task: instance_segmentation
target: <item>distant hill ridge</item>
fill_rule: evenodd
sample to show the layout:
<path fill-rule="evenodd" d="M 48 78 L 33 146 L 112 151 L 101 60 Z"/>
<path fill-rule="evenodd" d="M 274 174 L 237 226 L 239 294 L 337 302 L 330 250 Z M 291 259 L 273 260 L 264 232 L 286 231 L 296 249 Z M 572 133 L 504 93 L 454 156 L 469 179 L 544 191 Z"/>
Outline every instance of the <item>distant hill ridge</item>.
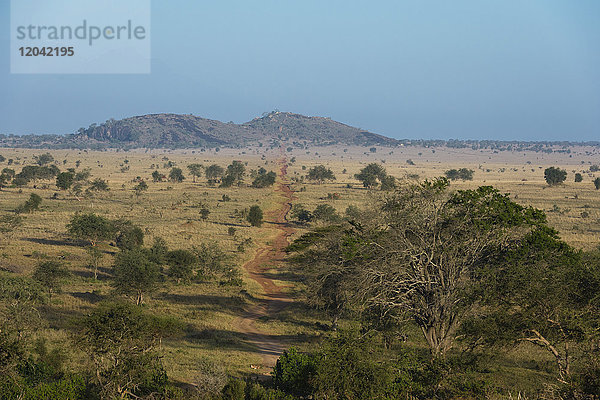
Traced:
<path fill-rule="evenodd" d="M 111 120 L 99 125 L 92 124 L 88 129 L 81 128 L 73 137 L 74 142 L 94 142 L 98 144 L 134 146 L 151 148 L 170 147 L 189 147 L 208 146 L 239 147 L 261 143 L 267 145 L 276 142 L 292 144 L 329 145 L 333 144 L 356 145 L 398 145 L 397 140 L 363 130 L 323 117 L 312 117 L 286 112 L 275 111 L 242 124 L 228 123 L 199 117 L 192 115 L 170 114 L 152 114 L 132 117 L 119 120 Z"/>

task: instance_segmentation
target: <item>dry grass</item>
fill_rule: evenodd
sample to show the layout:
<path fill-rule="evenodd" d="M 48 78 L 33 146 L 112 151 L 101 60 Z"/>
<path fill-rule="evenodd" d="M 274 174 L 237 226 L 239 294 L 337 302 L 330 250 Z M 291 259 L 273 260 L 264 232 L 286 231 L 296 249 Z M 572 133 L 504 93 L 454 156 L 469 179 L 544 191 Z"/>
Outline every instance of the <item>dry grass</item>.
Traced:
<path fill-rule="evenodd" d="M 75 212 L 94 212 L 110 218 L 126 218 L 145 229 L 147 245 L 156 237 L 163 237 L 170 247 L 188 249 L 200 243 L 217 244 L 229 254 L 238 268 L 253 257 L 255 251 L 273 238 L 278 231 L 268 223 L 257 229 L 233 217 L 234 211 L 258 204 L 265 210 L 278 208 L 283 198 L 273 193 L 273 188 L 257 189 L 244 186 L 224 189 L 209 186 L 203 177 L 194 184 L 185 166 L 197 162 L 207 165 L 216 163 L 224 167 L 235 158 L 248 163 L 248 169 L 256 169 L 261 166 L 278 172 L 279 150 L 254 149 L 224 150 L 218 153 L 186 150 L 176 151 L 87 152 L 71 150 L 51 151 L 60 169 L 75 168 L 77 159 L 82 162 L 78 169 L 91 168 L 92 178 L 107 179 L 111 191 L 79 200 L 66 192 L 59 192 L 51 181 L 38 182 L 22 190 L 11 188 L 0 191 L 0 215 L 9 214 L 33 192 L 43 197 L 41 211 L 26 215 L 23 225 L 14 232 L 0 236 L 0 268 L 27 275 L 41 259 L 62 257 L 74 274 L 60 295 L 55 296 L 45 310 L 46 328 L 37 333 L 57 343 L 67 343 L 69 338 L 68 318 L 86 314 L 99 300 L 112 298 L 112 293 L 107 278 L 116 248 L 104 243 L 101 247 L 105 252 L 100 280 L 94 281 L 91 277 L 84 248 L 68 240 L 65 227 Z M 596 176 L 588 172 L 589 166 L 600 162 L 597 151 L 586 148 L 572 149 L 571 154 L 518 153 L 464 150 L 415 148 L 377 149 L 376 154 L 359 147 L 334 147 L 292 151 L 287 157 L 296 157 L 288 170 L 289 177 L 302 177 L 311 166 L 325 163 L 337 176 L 336 182 L 319 185 L 307 183 L 293 185 L 297 199 L 293 203 L 301 203 L 312 209 L 321 203 L 332 204 L 341 214 L 350 205 L 362 206 L 373 196 L 352 177 L 369 162 L 383 162 L 389 173 L 399 178 L 417 174 L 421 179 L 441 176 L 446 169 L 466 167 L 475 170 L 474 181 L 451 183 L 454 189 L 472 188 L 482 185 L 493 185 L 521 203 L 546 210 L 551 225 L 558 229 L 565 240 L 576 247 L 588 249 L 599 246 L 600 197 L 590 181 Z M 166 282 L 146 304 L 148 311 L 176 317 L 187 326 L 185 335 L 164 342 L 164 360 L 170 377 L 192 383 L 201 372 L 202 362 L 222 364 L 228 373 L 236 375 L 251 373 L 250 365 L 260 363 L 260 357 L 236 329 L 234 321 L 241 315 L 245 305 L 258 300 L 261 295 L 261 287 L 244 275 L 245 288 L 222 286 L 213 281 L 182 285 Z M 319 316 L 299 301 L 282 312 L 259 321 L 256 325 L 266 332 L 277 335 L 287 344 L 308 348 L 324 333 L 318 328 Z M 153 183 L 150 177 L 152 164 L 158 165 L 161 172 L 167 174 L 169 170 L 162 165 L 169 161 L 174 162 L 189 177 L 182 183 Z M 19 164 L 10 166 L 18 172 L 23 165 L 31 164 L 39 150 L 4 149 L 0 153 Z M 566 184 L 550 188 L 544 183 L 543 168 L 553 165 L 567 169 L 569 176 Z M 272 272 L 275 281 L 294 297 L 298 289 L 285 270 L 274 265 Z M 136 176 L 148 181 L 149 190 L 138 198 L 133 191 Z M 253 243 L 244 253 L 237 252 L 237 245 L 243 238 L 251 238 Z M 211 212 L 207 221 L 201 221 L 198 204 L 206 204 Z M 541 357 L 538 351 L 518 352 L 522 360 Z M 501 374 L 510 385 L 509 377 L 522 366 L 514 365 Z M 583 172 L 585 182 L 573 183 L 573 172 Z M 340 200 L 327 200 L 327 193 L 340 193 Z M 539 373 L 534 372 L 521 379 L 539 379 Z M 236 229 L 235 237 L 227 234 L 231 225 Z M 224 194 L 232 199 L 227 202 L 220 201 Z M 58 199 L 51 199 L 55 192 L 59 193 Z M 406 159 L 411 159 L 415 165 L 408 165 Z M 305 230 L 299 226 L 297 235 Z"/>

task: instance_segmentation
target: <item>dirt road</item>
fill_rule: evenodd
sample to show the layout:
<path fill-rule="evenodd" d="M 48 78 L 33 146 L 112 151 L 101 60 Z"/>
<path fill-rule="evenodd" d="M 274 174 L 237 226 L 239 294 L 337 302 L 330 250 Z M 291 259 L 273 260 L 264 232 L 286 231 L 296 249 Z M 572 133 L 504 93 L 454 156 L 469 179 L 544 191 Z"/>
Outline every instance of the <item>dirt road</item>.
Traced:
<path fill-rule="evenodd" d="M 238 318 L 235 323 L 237 330 L 245 335 L 246 341 L 256 347 L 256 352 L 262 356 L 262 365 L 254 367 L 258 373 L 268 372 L 275 364 L 277 359 L 286 347 L 277 336 L 259 330 L 255 323 L 260 317 L 271 316 L 284 309 L 291 300 L 266 274 L 267 270 L 283 262 L 285 248 L 288 244 L 288 238 L 293 234 L 294 230 L 287 222 L 286 217 L 291 208 L 291 202 L 295 198 L 287 180 L 287 160 L 283 158 L 278 161 L 280 168 L 280 179 L 274 192 L 284 195 L 282 201 L 277 209 L 265 213 L 265 225 L 275 226 L 278 231 L 275 237 L 267 244 L 258 249 L 253 259 L 243 265 L 250 277 L 262 286 L 263 298 L 258 304 L 250 306 L 242 317 Z"/>

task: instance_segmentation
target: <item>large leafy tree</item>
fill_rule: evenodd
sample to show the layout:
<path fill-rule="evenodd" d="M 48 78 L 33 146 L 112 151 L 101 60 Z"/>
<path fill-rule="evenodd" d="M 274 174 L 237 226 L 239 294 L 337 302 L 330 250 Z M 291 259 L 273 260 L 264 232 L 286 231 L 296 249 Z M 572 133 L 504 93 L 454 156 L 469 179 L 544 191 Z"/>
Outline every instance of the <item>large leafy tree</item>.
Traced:
<path fill-rule="evenodd" d="M 552 186 L 560 184 L 566 180 L 567 174 L 566 170 L 561 169 L 556 167 L 550 167 L 545 169 L 544 173 L 544 177 L 548 185 Z"/>
<path fill-rule="evenodd" d="M 318 165 L 310 168 L 307 175 L 307 179 L 318 182 L 318 183 L 322 183 L 326 181 L 331 181 L 336 179 L 334 174 L 331 169 L 328 168 L 323 165 Z"/>
<path fill-rule="evenodd" d="M 213 183 L 215 182 L 222 177 L 225 171 L 224 168 L 216 164 L 213 164 L 206 168 L 205 173 L 206 177 L 209 181 L 209 182 Z"/>
<path fill-rule="evenodd" d="M 193 177 L 193 181 L 196 182 L 196 177 L 201 177 L 204 169 L 204 165 L 197 163 L 192 163 L 194 164 L 189 164 L 187 167 L 190 173 Z"/>
<path fill-rule="evenodd" d="M 385 314 L 397 315 L 401 319 L 412 319 L 420 329 L 434 356 L 441 357 L 452 347 L 461 325 L 476 308 L 476 299 L 466 296 L 478 279 L 477 271 L 511 243 L 508 239 L 518 237 L 544 224 L 546 216 L 540 211 L 523 207 L 511 201 L 509 197 L 488 186 L 472 190 L 449 192 L 446 178 L 406 186 L 384 198 L 358 220 L 328 231 L 316 232 L 302 239 L 296 248 L 305 253 L 300 258 L 307 267 L 307 277 L 316 297 L 324 297 L 319 293 L 333 282 L 342 299 L 349 299 L 360 307 L 377 307 Z M 325 301 L 331 305 L 337 302 Z"/>
<path fill-rule="evenodd" d="M 117 254 L 113 268 L 114 279 L 113 284 L 117 292 L 134 298 L 137 305 L 143 304 L 144 300 L 144 295 L 153 291 L 157 286 L 159 279 L 159 265 L 151 260 L 151 256 L 146 249 L 124 250 Z"/>
<path fill-rule="evenodd" d="M 362 182 L 363 186 L 367 188 L 372 188 L 384 183 L 387 179 L 387 186 L 389 186 L 390 182 L 386 171 L 384 167 L 379 164 L 375 163 L 370 163 L 365 167 L 357 174 L 355 174 L 355 178 Z"/>
<path fill-rule="evenodd" d="M 45 261 L 36 266 L 32 277 L 48 290 L 50 295 L 54 292 L 59 292 L 61 288 L 61 284 L 62 280 L 70 275 L 69 271 L 65 267 L 62 263 L 55 261 Z"/>
<path fill-rule="evenodd" d="M 88 214 L 77 214 L 73 216 L 70 222 L 67 226 L 68 232 L 74 239 L 83 239 L 89 241 L 92 246 L 96 246 L 99 241 L 111 239 L 115 232 L 115 225 L 109 220 L 101 216 L 91 213 Z"/>
<path fill-rule="evenodd" d="M 173 167 L 170 172 L 169 175 L 169 179 L 174 182 L 182 182 L 185 178 L 181 169 L 176 167 Z"/>
<path fill-rule="evenodd" d="M 79 331 L 77 335 L 77 343 L 89 354 L 95 367 L 94 382 L 99 387 L 102 398 L 162 398 L 168 382 L 166 373 L 156 349 L 162 338 L 171 335 L 177 331 L 177 324 L 172 320 L 144 314 L 139 308 L 125 303 L 102 303 L 92 312 L 79 321 Z"/>
<path fill-rule="evenodd" d="M 497 253 L 492 263 L 481 267 L 479 273 L 482 278 L 479 286 L 475 288 L 474 294 L 483 300 L 484 307 L 465 326 L 464 331 L 474 340 L 480 343 L 510 342 L 515 343 L 527 342 L 538 346 L 549 352 L 555 359 L 560 383 L 570 384 L 573 359 L 580 355 L 574 345 L 597 335 L 597 327 L 600 322 L 598 311 L 598 294 L 600 290 L 600 258 L 594 253 L 587 255 L 575 250 L 559 239 L 556 231 L 547 227 L 540 227 L 517 239 L 515 245 L 501 253 Z"/>

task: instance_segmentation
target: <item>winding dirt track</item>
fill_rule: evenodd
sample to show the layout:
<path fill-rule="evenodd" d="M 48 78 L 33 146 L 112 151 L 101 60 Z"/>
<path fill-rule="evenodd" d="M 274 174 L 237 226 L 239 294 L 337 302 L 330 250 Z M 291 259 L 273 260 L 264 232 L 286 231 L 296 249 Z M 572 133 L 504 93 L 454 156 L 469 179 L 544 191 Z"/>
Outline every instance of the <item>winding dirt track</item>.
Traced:
<path fill-rule="evenodd" d="M 288 224 L 286 217 L 291 208 L 291 203 L 295 198 L 286 179 L 287 171 L 287 161 L 284 157 L 278 160 L 280 167 L 280 181 L 276 187 L 275 192 L 283 195 L 283 201 L 278 209 L 265 213 L 265 224 L 275 225 L 278 231 L 276 235 L 269 243 L 258 249 L 253 259 L 242 266 L 251 278 L 261 285 L 264 297 L 258 304 L 250 306 L 241 317 L 234 322 L 238 331 L 244 334 L 247 342 L 255 347 L 257 352 L 262 356 L 262 363 L 257 372 L 264 372 L 274 366 L 278 357 L 285 350 L 285 345 L 277 336 L 262 331 L 257 328 L 255 322 L 261 317 L 274 315 L 285 308 L 292 300 L 265 273 L 274 266 L 283 262 L 285 248 L 289 243 L 288 238 L 294 233 L 294 229 Z"/>

